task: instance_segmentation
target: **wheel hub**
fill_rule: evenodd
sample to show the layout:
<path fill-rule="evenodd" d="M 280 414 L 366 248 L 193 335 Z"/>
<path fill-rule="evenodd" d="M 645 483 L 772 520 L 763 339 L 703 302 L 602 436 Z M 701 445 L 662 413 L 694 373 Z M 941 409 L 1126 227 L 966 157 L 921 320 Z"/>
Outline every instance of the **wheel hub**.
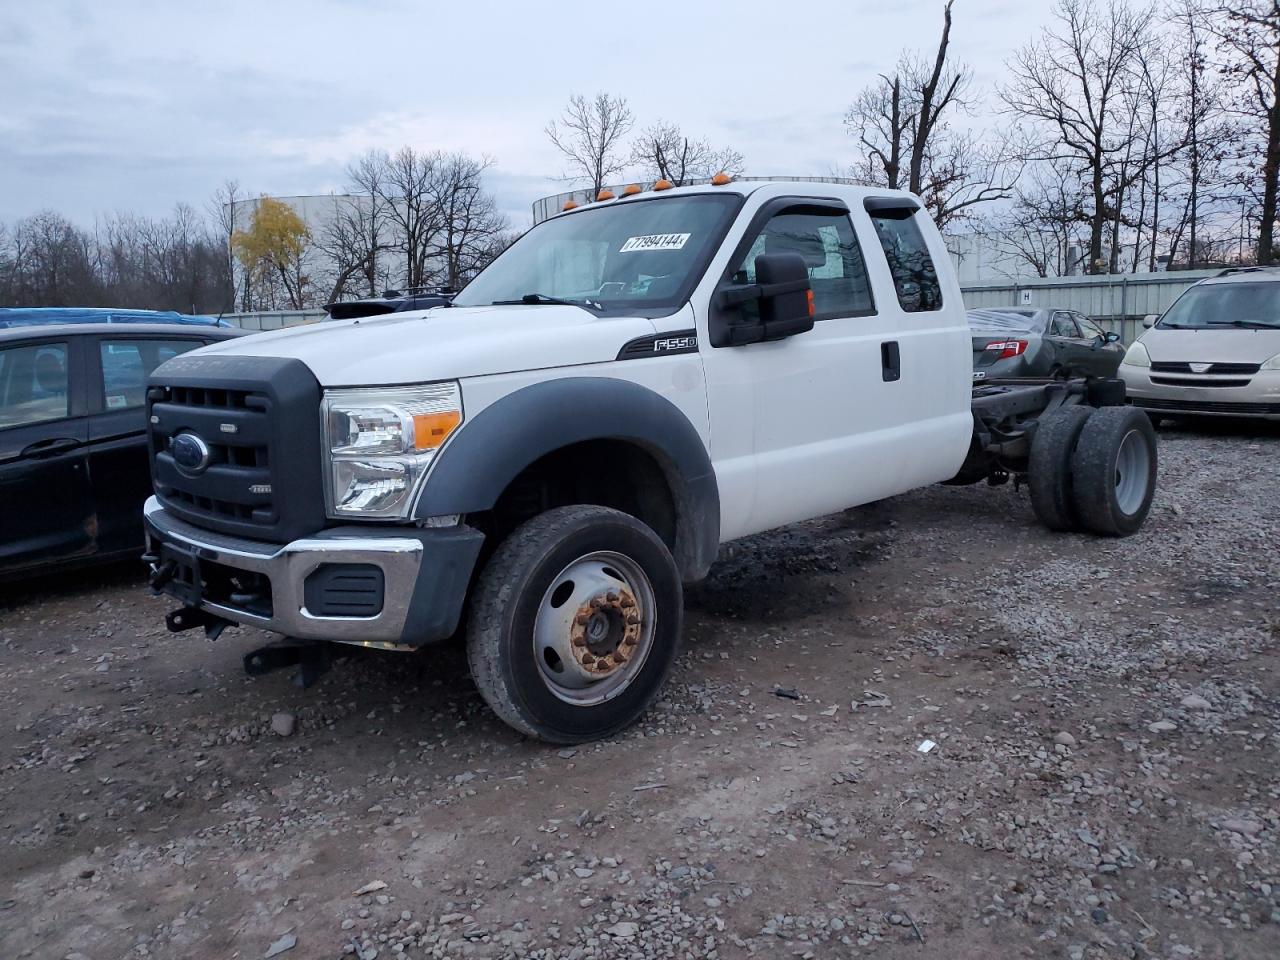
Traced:
<path fill-rule="evenodd" d="M 533 644 L 539 672 L 550 689 L 560 698 L 573 703 L 590 704 L 611 698 L 627 687 L 642 665 L 654 636 L 653 589 L 642 569 L 631 559 L 608 551 L 588 555 L 568 565 L 552 582 L 544 596 L 535 621 Z"/>
<path fill-rule="evenodd" d="M 609 674 L 624 664 L 629 658 L 640 638 L 642 620 L 633 594 L 625 587 L 594 596 L 586 603 L 579 607 L 573 619 L 570 634 L 575 659 L 585 669 L 599 676 Z"/>

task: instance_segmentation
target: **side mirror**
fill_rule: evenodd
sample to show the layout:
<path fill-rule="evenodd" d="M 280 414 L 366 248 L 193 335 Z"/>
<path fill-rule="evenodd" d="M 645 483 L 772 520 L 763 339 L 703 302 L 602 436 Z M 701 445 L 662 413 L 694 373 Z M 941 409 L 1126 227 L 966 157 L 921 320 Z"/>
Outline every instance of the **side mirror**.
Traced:
<path fill-rule="evenodd" d="M 761 254 L 754 262 L 757 283 L 734 285 L 720 288 L 716 304 L 723 310 L 733 311 L 719 330 L 713 330 L 712 346 L 740 345 L 780 339 L 809 331 L 814 325 L 810 279 L 804 257 L 795 253 Z M 740 309 L 747 303 L 756 303 L 756 310 Z"/>
<path fill-rule="evenodd" d="M 1105 343 L 1112 344 L 1119 342 L 1121 338 L 1120 334 L 1116 332 L 1107 332 L 1105 335 Z"/>
<path fill-rule="evenodd" d="M 1143 317 L 1142 324 L 1144 328 L 1152 328 L 1159 318 L 1159 314 L 1148 314 Z"/>

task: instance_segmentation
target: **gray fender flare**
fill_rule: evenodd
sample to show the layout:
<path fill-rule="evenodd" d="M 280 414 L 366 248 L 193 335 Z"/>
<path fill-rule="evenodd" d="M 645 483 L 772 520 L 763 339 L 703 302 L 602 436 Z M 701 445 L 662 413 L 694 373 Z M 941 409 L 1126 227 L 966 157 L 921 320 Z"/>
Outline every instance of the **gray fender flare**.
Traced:
<path fill-rule="evenodd" d="M 673 555 L 686 582 L 704 578 L 716 556 L 719 542 L 720 508 L 717 480 L 706 448 L 690 420 L 671 402 L 654 391 L 630 381 L 600 377 L 567 377 L 536 383 L 513 392 L 469 419 L 444 447 L 429 474 L 415 506 L 415 519 L 491 510 L 510 482 L 524 469 L 547 454 L 579 442 L 607 439 L 630 442 L 648 452 L 662 469 L 673 498 L 677 522 Z"/>

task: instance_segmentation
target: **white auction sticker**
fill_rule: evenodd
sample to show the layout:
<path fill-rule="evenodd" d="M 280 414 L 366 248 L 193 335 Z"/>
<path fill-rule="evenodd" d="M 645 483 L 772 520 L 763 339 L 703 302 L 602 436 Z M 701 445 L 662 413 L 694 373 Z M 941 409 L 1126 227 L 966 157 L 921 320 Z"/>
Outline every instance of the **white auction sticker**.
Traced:
<path fill-rule="evenodd" d="M 618 252 L 631 252 L 655 250 L 675 250 L 682 249 L 690 237 L 690 233 L 673 233 L 669 234 L 640 236 L 628 238 Z"/>

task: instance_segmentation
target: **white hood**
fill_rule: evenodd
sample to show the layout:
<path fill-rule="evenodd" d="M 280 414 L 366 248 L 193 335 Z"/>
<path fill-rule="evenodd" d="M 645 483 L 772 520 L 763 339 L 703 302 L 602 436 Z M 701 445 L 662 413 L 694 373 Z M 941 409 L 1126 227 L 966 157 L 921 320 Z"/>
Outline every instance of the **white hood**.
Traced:
<path fill-rule="evenodd" d="M 612 361 L 627 341 L 656 331 L 652 321 L 638 317 L 600 318 L 579 307 L 555 304 L 440 308 L 348 320 L 328 321 L 224 341 L 201 350 L 209 354 L 298 358 L 308 366 L 324 387 L 400 384 L 481 376 L 519 371 Z"/>
<path fill-rule="evenodd" d="M 1154 327 L 1145 332 L 1140 339 L 1154 362 L 1170 362 L 1262 363 L 1280 353 L 1280 329 L 1268 330 L 1231 327 L 1173 329 Z"/>

